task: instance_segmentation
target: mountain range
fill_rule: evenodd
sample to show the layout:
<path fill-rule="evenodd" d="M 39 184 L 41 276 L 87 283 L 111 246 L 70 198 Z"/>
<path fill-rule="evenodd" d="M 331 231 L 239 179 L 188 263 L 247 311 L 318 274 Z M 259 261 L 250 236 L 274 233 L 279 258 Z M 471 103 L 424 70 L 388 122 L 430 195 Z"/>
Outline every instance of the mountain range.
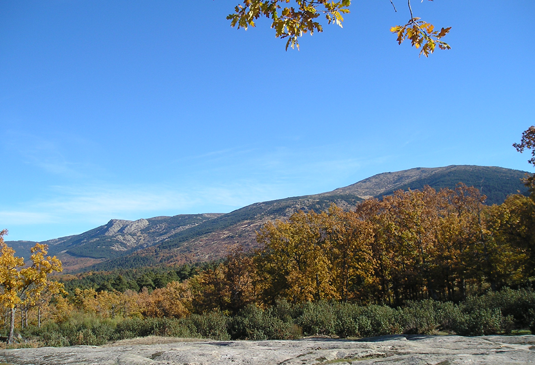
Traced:
<path fill-rule="evenodd" d="M 239 245 L 247 249 L 257 248 L 256 231 L 269 220 L 283 219 L 300 209 L 319 211 L 325 210 L 333 203 L 345 209 L 349 209 L 365 199 L 388 195 L 397 190 L 420 189 L 427 185 L 436 189 L 453 188 L 460 182 L 480 189 L 487 198 L 487 204 L 501 204 L 509 194 L 528 193 L 521 181 L 527 172 L 497 167 L 454 165 L 440 168 L 419 168 L 379 174 L 345 187 L 324 193 L 256 203 L 228 213 L 185 214 L 168 217 L 157 217 L 133 221 L 112 219 L 106 224 L 80 234 L 40 242 L 49 245 L 49 253 L 62 260 L 66 273 L 84 270 L 104 270 L 145 266 L 178 264 L 189 262 L 210 261 L 224 257 L 232 246 Z M 32 241 L 6 241 L 8 245 L 14 248 L 18 255 L 28 258 L 30 248 L 36 243 Z"/>

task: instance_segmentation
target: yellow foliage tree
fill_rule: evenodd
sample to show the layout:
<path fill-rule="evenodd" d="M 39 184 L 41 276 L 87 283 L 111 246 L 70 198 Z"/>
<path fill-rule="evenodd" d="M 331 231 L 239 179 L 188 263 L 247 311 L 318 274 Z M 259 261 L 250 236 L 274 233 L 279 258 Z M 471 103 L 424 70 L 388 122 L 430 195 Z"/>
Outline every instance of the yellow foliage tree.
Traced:
<path fill-rule="evenodd" d="M 55 257 L 46 256 L 47 252 L 47 245 L 37 243 L 31 250 L 31 259 L 32 263 L 31 267 L 22 270 L 25 281 L 24 285 L 28 288 L 23 293 L 24 306 L 26 311 L 31 308 L 37 306 L 38 314 L 38 325 L 40 328 L 41 322 L 41 306 L 48 302 L 53 296 L 60 293 L 64 293 L 63 284 L 56 281 L 49 280 L 48 275 L 54 272 L 62 272 L 62 263 Z"/>
<path fill-rule="evenodd" d="M 98 292 L 94 288 L 86 289 L 75 288 L 73 302 L 76 309 L 89 313 L 94 313 L 103 318 L 112 318 L 123 313 L 124 309 L 122 307 L 124 302 L 121 297 L 121 293 L 115 292 L 102 291 Z"/>
<path fill-rule="evenodd" d="M 257 235 L 257 241 L 265 246 L 263 250 L 255 257 L 263 299 L 266 304 L 272 304 L 278 299 L 285 299 L 290 302 L 297 303 L 306 301 L 340 299 L 340 295 L 334 286 L 333 264 L 329 258 L 330 243 L 327 239 L 323 222 L 326 214 L 307 213 L 299 210 L 286 221 L 268 222 Z"/>
<path fill-rule="evenodd" d="M 192 299 L 191 292 L 188 287 L 187 283 L 182 283 L 175 281 L 167 284 L 165 288 L 156 289 L 147 296 L 148 292 L 141 293 L 146 296 L 145 300 L 145 304 L 141 309 L 141 313 L 146 316 L 153 317 L 167 317 L 182 318 L 190 314 L 192 308 L 191 305 Z"/>
<path fill-rule="evenodd" d="M 332 264 L 332 282 L 340 299 L 344 301 L 352 301 L 369 302 L 371 293 L 370 288 L 376 285 L 376 280 L 372 273 L 376 265 L 372 252 L 373 230 L 370 222 L 359 219 L 355 213 L 345 211 L 338 207 L 333 205 L 324 217 L 324 229 L 329 245 L 326 254 Z"/>
<path fill-rule="evenodd" d="M 62 266 L 60 261 L 55 257 L 46 256 L 47 252 L 47 245 L 36 244 L 31 250 L 32 256 L 31 255 L 32 265 L 28 267 L 24 267 L 24 259 L 15 256 L 15 251 L 4 243 L 3 236 L 8 232 L 5 230 L 0 232 L 0 249 L 1 253 L 0 260 L 0 286 L 1 290 L 0 299 L 0 303 L 10 311 L 10 329 L 8 339 L 8 344 L 13 342 L 15 322 L 15 314 L 17 306 L 22 305 L 30 306 L 35 304 L 46 289 L 56 292 L 62 291 L 62 285 L 49 280 L 48 275 L 53 272 L 58 272 L 62 271 Z"/>

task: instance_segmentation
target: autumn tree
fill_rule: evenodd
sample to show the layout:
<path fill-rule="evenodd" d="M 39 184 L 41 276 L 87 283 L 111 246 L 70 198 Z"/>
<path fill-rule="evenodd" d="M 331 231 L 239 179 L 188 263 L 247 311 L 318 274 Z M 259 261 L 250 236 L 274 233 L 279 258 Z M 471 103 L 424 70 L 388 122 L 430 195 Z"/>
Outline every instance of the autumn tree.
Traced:
<path fill-rule="evenodd" d="M 372 291 L 375 303 L 386 303 L 390 304 L 392 284 L 392 278 L 395 268 L 393 265 L 393 252 L 390 248 L 390 242 L 388 222 L 383 219 L 384 214 L 388 211 L 388 205 L 376 198 L 370 198 L 357 205 L 354 213 L 358 219 L 369 223 L 373 232 L 373 241 L 371 244 L 371 250 L 374 263 L 374 270 L 369 274 L 374 276 L 375 285 Z"/>
<path fill-rule="evenodd" d="M 295 303 L 318 300 L 339 299 L 339 294 L 334 286 L 332 264 L 327 253 L 330 249 L 323 223 L 324 215 L 312 212 L 308 213 L 299 210 L 286 221 L 269 222 L 257 233 L 257 241 L 264 247 L 255 258 L 263 300 L 267 304 L 272 304 L 278 299 L 283 299 Z"/>
<path fill-rule="evenodd" d="M 155 289 L 152 293 L 148 294 L 148 291 L 142 292 L 140 296 L 144 298 L 143 304 L 140 309 L 142 314 L 149 317 L 155 317 L 182 318 L 190 314 L 192 310 L 192 297 L 191 292 L 186 282 L 182 283 L 175 281 L 167 284 L 168 285 L 164 288 Z"/>
<path fill-rule="evenodd" d="M 435 230 L 440 212 L 439 207 L 439 197 L 434 189 L 427 187 L 422 191 L 398 191 L 394 195 L 383 198 L 383 203 L 386 207 L 382 216 L 388 239 L 390 248 L 393 252 L 392 263 L 397 269 L 393 271 L 392 278 L 393 290 L 396 303 L 400 304 L 402 300 L 411 299 L 416 299 L 420 293 L 425 292 L 437 300 L 435 284 L 431 273 L 434 269 L 435 264 L 434 259 L 437 246 Z"/>
<path fill-rule="evenodd" d="M 370 300 L 371 292 L 370 288 L 376 285 L 376 278 L 371 274 L 376 266 L 372 251 L 373 235 L 373 227 L 368 221 L 362 220 L 352 212 L 345 211 L 333 204 L 324 216 L 323 227 L 329 244 L 324 247 L 329 249 L 325 253 L 332 264 L 332 281 L 341 301 L 357 301 L 364 303 Z"/>
<path fill-rule="evenodd" d="M 256 301 L 256 269 L 254 264 L 252 255 L 245 253 L 241 247 L 237 247 L 230 250 L 224 262 L 218 265 L 214 268 L 205 270 L 188 281 L 188 285 L 193 293 L 193 307 L 197 313 L 209 312 L 215 310 L 219 310 L 226 313 L 236 313 L 247 305 Z"/>
<path fill-rule="evenodd" d="M 508 196 L 504 203 L 490 207 L 485 212 L 486 230 L 488 238 L 488 251 L 491 271 L 489 275 L 497 288 L 518 286 L 528 281 L 535 272 L 535 202 L 531 199 L 519 194 Z"/>
<path fill-rule="evenodd" d="M 276 38 L 287 39 L 286 50 L 290 46 L 299 48 L 298 38 L 306 33 L 323 32 L 323 27 L 319 19 L 323 16 L 328 24 L 335 24 L 341 27 L 344 20 L 343 15 L 350 13 L 351 0 L 328 1 L 324 0 L 244 0 L 242 4 L 236 6 L 234 12 L 226 18 L 231 21 L 231 27 L 243 28 L 254 27 L 257 19 L 264 17 L 271 21 L 271 26 L 275 31 Z M 420 54 L 427 56 L 434 52 L 435 48 L 450 49 L 449 45 L 441 40 L 451 28 L 442 28 L 436 31 L 433 25 L 425 22 L 413 15 L 411 4 L 409 0 L 408 7 L 410 18 L 406 25 L 392 27 L 391 32 L 396 33 L 399 45 L 405 40 L 410 40 L 413 47 L 421 48 Z M 394 1 L 390 0 L 396 12 Z"/>
<path fill-rule="evenodd" d="M 8 343 L 12 343 L 14 335 L 15 317 L 16 306 L 22 302 L 22 301 L 19 295 L 24 287 L 24 281 L 21 272 L 24 262 L 23 258 L 16 257 L 14 250 L 6 245 L 2 237 L 3 235 L 8 234 L 6 230 L 0 231 L 0 248 L 1 252 L 0 261 L 0 284 L 2 291 L 0 295 L 0 301 L 5 308 L 9 309 L 9 315 L 10 319 L 9 328 Z"/>
<path fill-rule="evenodd" d="M 56 281 L 49 280 L 49 274 L 62 271 L 62 263 L 55 257 L 47 256 L 47 245 L 37 243 L 31 250 L 31 257 L 32 265 L 27 269 L 22 270 L 25 281 L 26 289 L 23 294 L 23 301 L 27 317 L 27 312 L 29 308 L 37 307 L 38 313 L 38 326 L 41 326 L 41 307 L 46 303 L 54 296 L 61 293 L 65 293 L 63 284 Z"/>
<path fill-rule="evenodd" d="M 48 275 L 54 272 L 58 272 L 62 271 L 62 266 L 60 261 L 55 257 L 46 256 L 47 252 L 47 245 L 36 244 L 31 250 L 32 254 L 31 259 L 32 265 L 28 267 L 24 267 L 24 259 L 15 256 L 15 251 L 6 245 L 2 236 L 8 233 L 5 230 L 0 233 L 0 249 L 1 253 L 0 260 L 0 287 L 1 289 L 0 300 L 4 307 L 9 309 L 10 313 L 10 320 L 8 342 L 12 343 L 14 335 L 15 319 L 15 315 L 17 306 L 30 306 L 35 304 L 47 288 L 53 291 L 61 290 L 62 286 L 49 280 Z"/>
<path fill-rule="evenodd" d="M 532 157 L 527 161 L 532 165 L 535 166 L 535 126 L 532 126 L 522 133 L 521 143 L 514 143 L 513 145 L 518 152 L 522 153 L 526 150 L 531 150 Z M 533 196 L 535 196 L 534 191 L 535 193 L 535 174 L 530 175 L 532 176 L 527 177 L 524 181 L 526 185 L 530 190 Z"/>
<path fill-rule="evenodd" d="M 229 310 L 233 313 L 238 313 L 238 311 L 257 300 L 257 286 L 256 288 L 257 273 L 252 256 L 244 251 L 243 247 L 235 247 L 230 250 L 224 263 L 225 269 L 225 279 L 227 287 L 226 291 L 229 296 Z"/>
<path fill-rule="evenodd" d="M 440 247 L 447 247 L 451 266 L 449 272 L 450 288 L 459 291 L 460 299 L 464 299 L 467 295 L 468 284 L 482 283 L 487 280 L 492 281 L 492 277 L 488 274 L 492 271 L 488 245 L 489 243 L 483 216 L 485 198 L 477 188 L 467 186 L 459 183 L 455 190 L 449 190 L 446 196 L 447 202 L 447 215 L 443 219 L 441 227 L 441 233 L 448 232 L 440 238 Z"/>
<path fill-rule="evenodd" d="M 376 265 L 372 250 L 373 238 L 373 226 L 369 221 L 363 220 L 352 212 L 345 211 L 334 205 L 325 212 L 319 213 L 298 211 L 285 220 L 280 220 L 267 224 L 258 232 L 257 239 L 263 246 L 254 258 L 259 282 L 258 287 L 264 304 L 272 304 L 279 298 L 295 303 L 323 300 L 335 300 L 369 302 L 373 292 L 372 288 L 377 284 L 373 273 Z"/>

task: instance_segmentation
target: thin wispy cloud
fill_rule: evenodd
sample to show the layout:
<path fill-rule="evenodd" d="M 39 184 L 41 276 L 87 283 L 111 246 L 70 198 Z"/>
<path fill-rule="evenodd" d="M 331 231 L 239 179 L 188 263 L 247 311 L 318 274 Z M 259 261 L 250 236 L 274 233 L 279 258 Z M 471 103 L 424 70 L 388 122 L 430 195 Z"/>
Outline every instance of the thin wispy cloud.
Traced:
<path fill-rule="evenodd" d="M 199 189 L 197 193 L 204 204 L 210 202 L 222 206 L 226 206 L 232 209 L 240 208 L 253 203 L 270 200 L 285 198 L 284 191 L 288 188 L 282 184 L 277 184 L 263 183 L 252 180 L 243 180 L 235 183 L 223 186 L 209 186 Z"/>
<path fill-rule="evenodd" d="M 71 178 L 80 178 L 85 176 L 82 166 L 70 160 L 62 147 L 55 141 L 31 134 L 12 131 L 8 131 L 5 146 L 5 148 L 18 157 L 22 163 L 32 165 L 48 173 Z"/>
<path fill-rule="evenodd" d="M 139 187 L 122 187 L 118 186 L 110 187 L 105 186 L 79 187 L 54 187 L 57 196 L 54 200 L 44 201 L 37 205 L 42 208 L 51 209 L 54 211 L 75 214 L 118 214 L 136 212 L 148 212 L 161 210 L 176 209 L 181 210 L 190 207 L 196 203 L 196 199 L 187 194 L 174 191 L 162 186 L 154 185 Z"/>
<path fill-rule="evenodd" d="M 253 148 L 243 147 L 235 147 L 210 151 L 200 154 L 184 156 L 173 161 L 174 163 L 189 162 L 193 161 L 200 162 L 204 164 L 215 161 L 227 160 L 231 160 L 237 157 L 241 156 L 245 156 L 256 150 Z"/>
<path fill-rule="evenodd" d="M 59 218 L 51 214 L 46 212 L 30 211 L 18 211 L 0 211 L 0 230 L 4 228 L 1 227 L 7 227 L 17 225 L 44 224 L 58 223 Z"/>

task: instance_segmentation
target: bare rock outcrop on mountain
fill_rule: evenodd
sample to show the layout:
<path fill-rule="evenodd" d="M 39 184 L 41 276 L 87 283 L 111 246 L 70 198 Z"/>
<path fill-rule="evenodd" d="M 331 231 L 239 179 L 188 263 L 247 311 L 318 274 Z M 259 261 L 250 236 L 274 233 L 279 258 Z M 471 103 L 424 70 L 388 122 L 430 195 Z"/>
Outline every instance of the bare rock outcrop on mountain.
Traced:
<path fill-rule="evenodd" d="M 468 364 L 535 364 L 535 336 L 493 336 L 477 337 L 398 335 L 366 339 L 358 341 L 315 339 L 292 341 L 181 341 L 177 339 L 166 339 L 148 338 L 149 343 L 155 340 L 161 342 L 154 344 L 141 344 L 135 340 L 125 340 L 113 345 L 98 347 L 91 346 L 6 350 L 0 351 L 0 360 L 12 364 L 59 365 L 67 364 L 106 365 L 126 364 L 131 365 L 194 365 L 235 365 L 256 364 L 260 365 L 355 364 Z"/>

